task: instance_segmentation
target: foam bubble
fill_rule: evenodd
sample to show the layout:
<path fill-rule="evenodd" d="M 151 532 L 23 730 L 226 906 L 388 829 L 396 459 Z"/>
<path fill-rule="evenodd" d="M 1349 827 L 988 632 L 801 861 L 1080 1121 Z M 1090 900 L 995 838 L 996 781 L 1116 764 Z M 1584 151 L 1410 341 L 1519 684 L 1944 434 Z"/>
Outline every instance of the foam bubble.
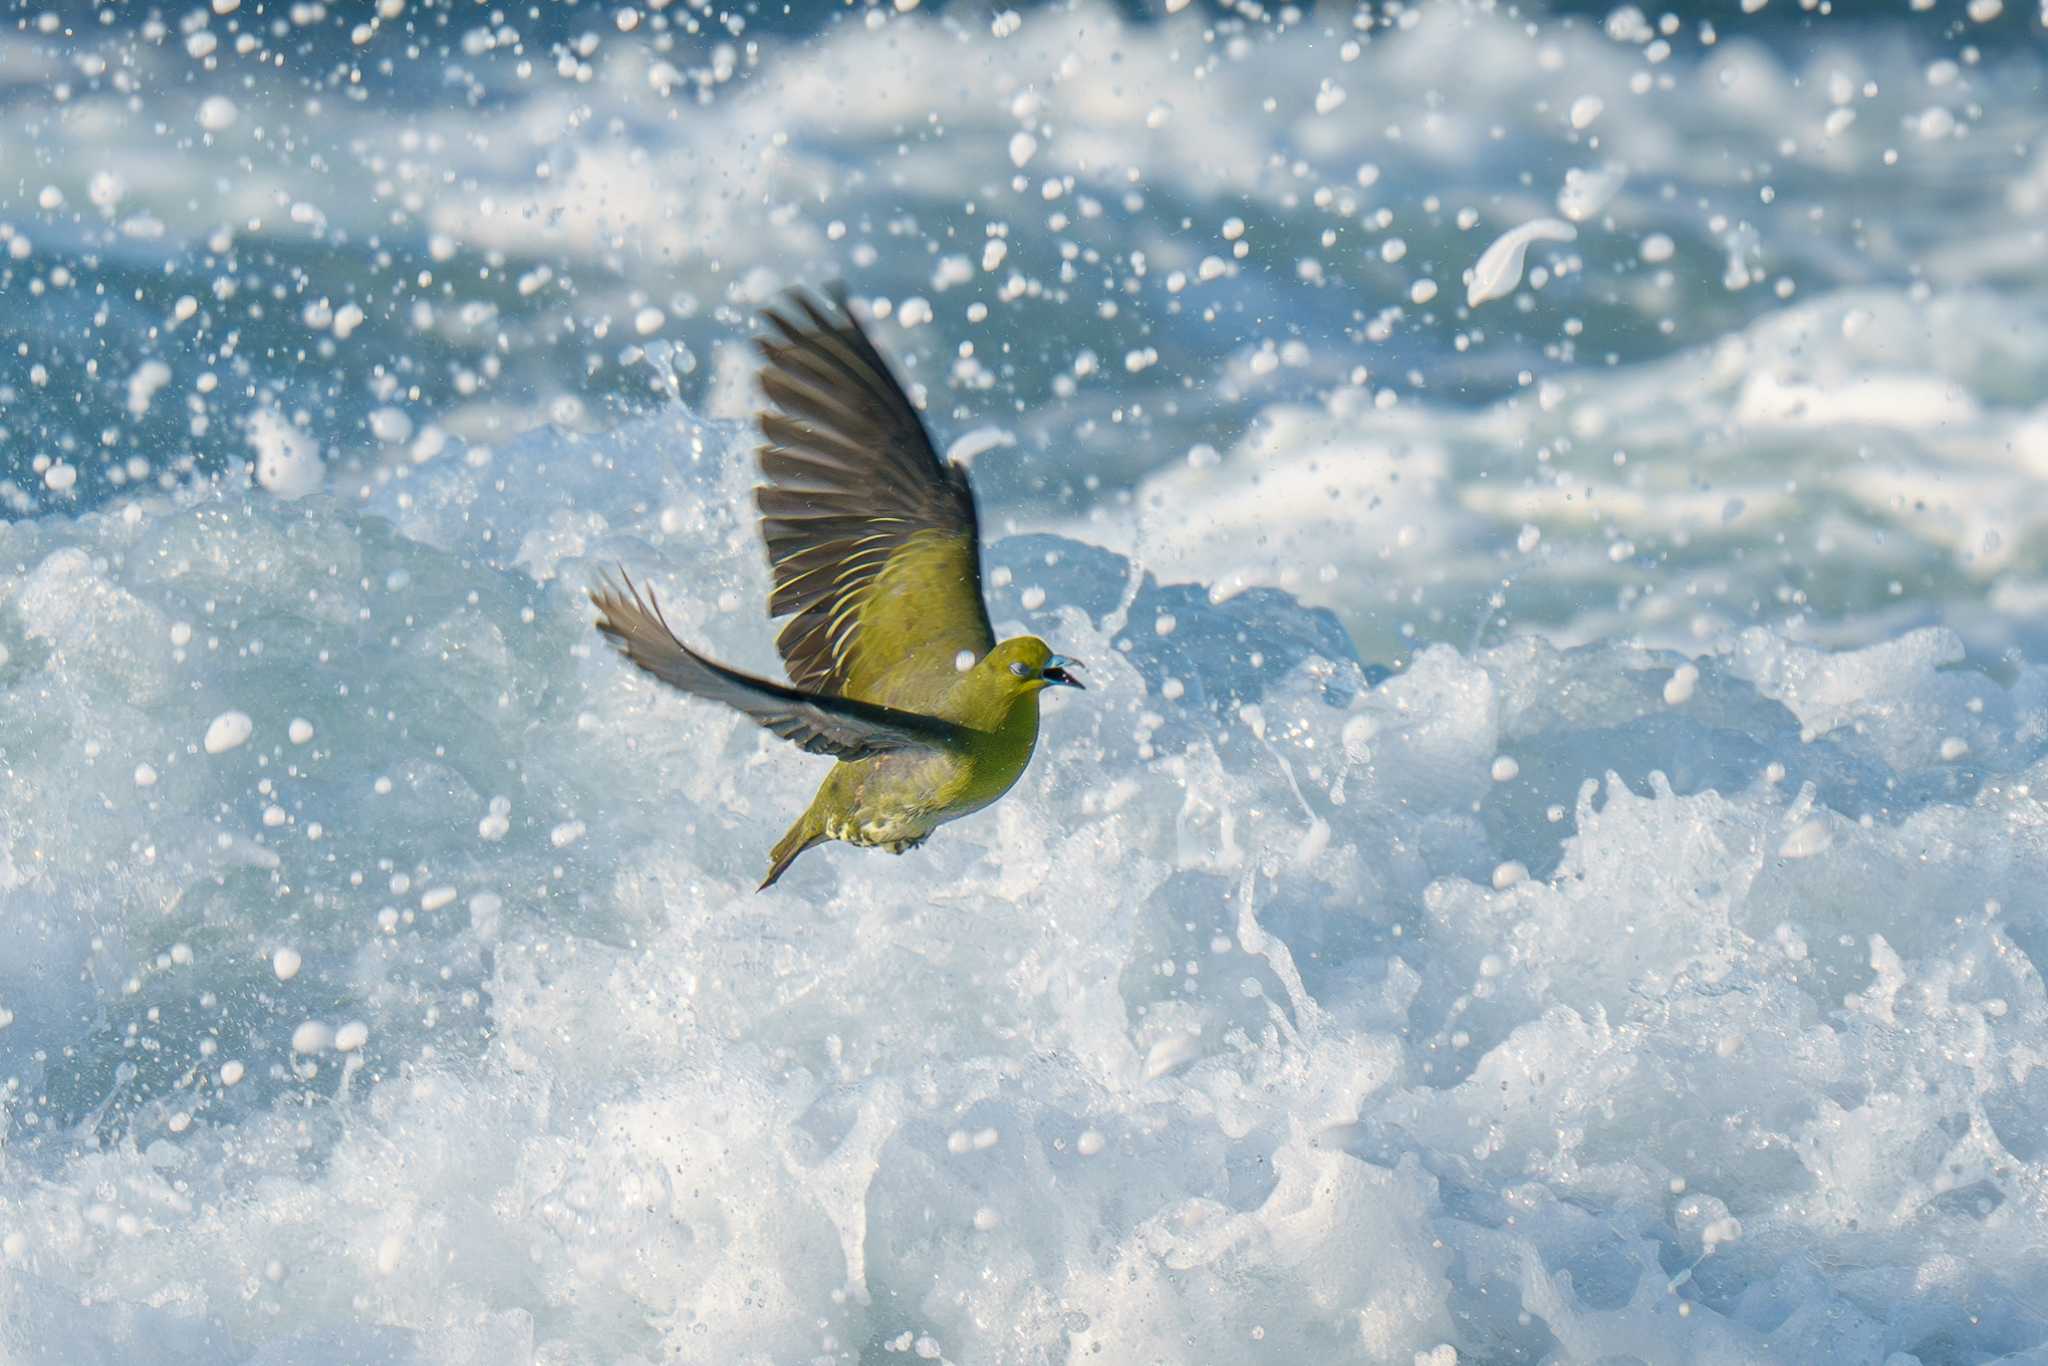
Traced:
<path fill-rule="evenodd" d="M 322 482 L 323 470 L 316 443 L 286 419 L 270 409 L 258 409 L 248 420 L 247 440 L 256 453 L 256 472 L 259 483 L 279 498 L 292 499 L 303 497 L 317 490 Z"/>
<path fill-rule="evenodd" d="M 1522 282 L 1524 260 L 1529 246 L 1537 242 L 1569 242 L 1576 239 L 1577 231 L 1570 223 L 1552 218 L 1538 218 L 1509 229 L 1488 246 L 1471 269 L 1467 282 L 1467 306 L 1472 307 L 1511 294 Z"/>
<path fill-rule="evenodd" d="M 235 749 L 246 743 L 253 733 L 254 725 L 252 718 L 244 711 L 228 710 L 217 715 L 208 725 L 203 738 L 203 747 L 206 753 L 216 755 Z"/>

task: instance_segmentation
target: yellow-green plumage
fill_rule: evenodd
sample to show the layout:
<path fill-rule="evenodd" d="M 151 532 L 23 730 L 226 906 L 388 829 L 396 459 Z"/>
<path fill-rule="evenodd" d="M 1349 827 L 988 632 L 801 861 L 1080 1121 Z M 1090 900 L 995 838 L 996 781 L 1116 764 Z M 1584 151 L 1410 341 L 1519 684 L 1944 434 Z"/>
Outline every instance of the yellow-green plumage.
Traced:
<path fill-rule="evenodd" d="M 1066 672 L 1071 665 L 1034 636 L 995 643 L 981 594 L 979 538 L 973 497 L 963 468 L 939 459 L 914 409 L 842 299 L 834 312 L 795 294 L 788 312 L 764 312 L 774 334 L 762 338 L 763 389 L 773 408 L 762 415 L 764 484 L 756 491 L 773 575 L 770 615 L 791 617 L 777 639 L 794 687 L 749 677 L 697 655 L 670 632 L 651 593 L 603 584 L 590 594 L 601 613 L 597 625 L 634 664 L 682 690 L 730 705 L 807 750 L 839 759 L 808 808 L 774 848 L 765 889 L 806 849 L 830 839 L 902 852 L 921 843 L 940 824 L 982 808 L 1006 793 L 1029 764 L 1039 728 L 1038 694 L 1048 685 L 1080 685 Z"/>
<path fill-rule="evenodd" d="M 960 724 L 968 738 L 957 748 L 905 750 L 838 764 L 822 784 L 811 805 L 773 850 L 771 867 L 763 886 L 770 885 L 799 853 L 817 843 L 833 839 L 902 852 L 919 844 L 940 824 L 980 809 L 1005 794 L 1027 767 L 1035 747 L 1039 721 L 1037 692 L 1047 685 L 1040 679 L 1019 680 L 1008 672 L 1008 661 L 1036 659 L 1040 667 L 1051 654 L 1041 641 L 1027 637 L 1008 641 L 965 674 L 925 712 Z"/>

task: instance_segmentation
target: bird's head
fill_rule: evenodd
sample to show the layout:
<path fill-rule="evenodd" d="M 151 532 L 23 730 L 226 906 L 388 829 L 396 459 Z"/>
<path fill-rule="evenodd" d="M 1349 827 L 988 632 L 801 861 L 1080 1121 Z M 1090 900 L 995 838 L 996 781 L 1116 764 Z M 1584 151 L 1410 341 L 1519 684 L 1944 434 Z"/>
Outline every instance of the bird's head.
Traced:
<path fill-rule="evenodd" d="M 1085 687 L 1072 672 L 1081 667 L 1079 662 L 1054 653 L 1044 641 L 1032 636 L 1022 636 L 1002 642 L 980 662 L 979 668 L 1006 682 L 1009 687 L 1020 693 L 1034 693 L 1051 686 Z"/>

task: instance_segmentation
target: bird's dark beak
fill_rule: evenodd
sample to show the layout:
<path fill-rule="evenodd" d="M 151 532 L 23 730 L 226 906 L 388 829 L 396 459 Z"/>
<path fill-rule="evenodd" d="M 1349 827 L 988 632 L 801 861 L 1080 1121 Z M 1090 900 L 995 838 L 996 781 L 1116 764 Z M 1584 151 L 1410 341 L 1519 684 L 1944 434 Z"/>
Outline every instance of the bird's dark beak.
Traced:
<path fill-rule="evenodd" d="M 1077 688 L 1085 690 L 1085 686 L 1068 671 L 1084 667 L 1079 661 L 1056 655 L 1050 658 L 1039 675 L 1050 684 Z"/>

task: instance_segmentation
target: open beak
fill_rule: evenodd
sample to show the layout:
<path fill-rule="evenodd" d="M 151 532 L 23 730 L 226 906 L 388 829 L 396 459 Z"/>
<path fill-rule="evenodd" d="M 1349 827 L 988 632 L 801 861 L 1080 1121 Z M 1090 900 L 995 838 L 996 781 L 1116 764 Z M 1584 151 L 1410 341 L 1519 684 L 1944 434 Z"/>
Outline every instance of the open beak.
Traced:
<path fill-rule="evenodd" d="M 1084 667 L 1079 661 L 1056 655 L 1051 657 L 1041 671 L 1041 675 L 1049 684 L 1072 687 L 1085 690 L 1085 686 L 1068 671 Z"/>

